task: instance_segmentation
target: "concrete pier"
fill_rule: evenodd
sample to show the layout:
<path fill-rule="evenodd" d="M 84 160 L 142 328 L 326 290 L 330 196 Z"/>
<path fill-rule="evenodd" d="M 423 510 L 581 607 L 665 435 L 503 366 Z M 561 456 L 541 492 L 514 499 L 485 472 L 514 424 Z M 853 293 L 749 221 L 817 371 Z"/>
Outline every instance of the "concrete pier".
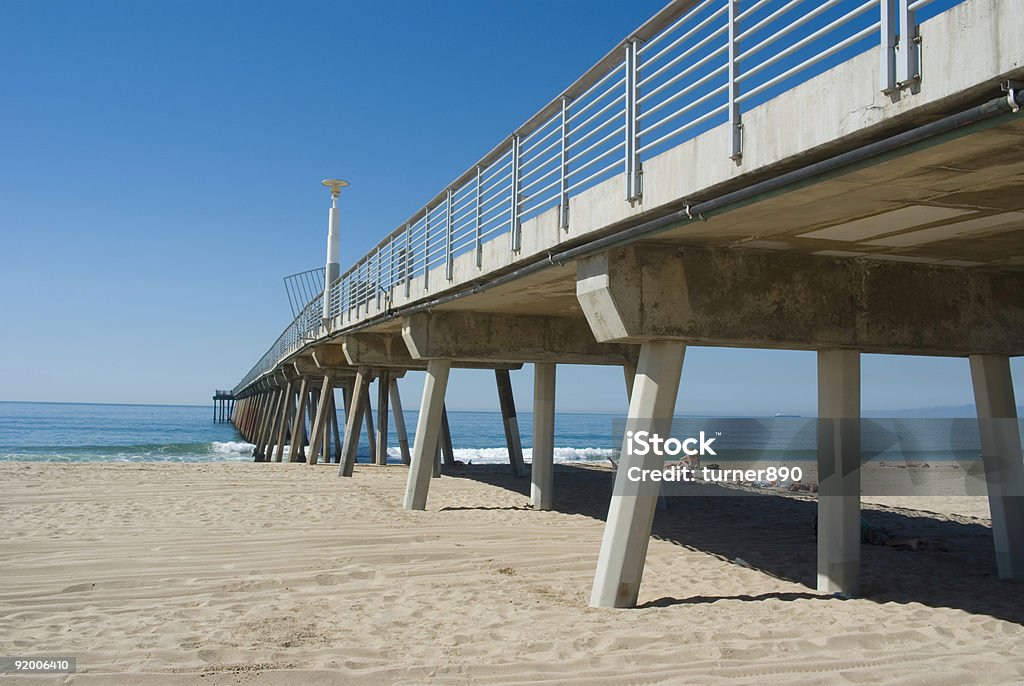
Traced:
<path fill-rule="evenodd" d="M 665 432 L 670 426 L 687 345 L 816 351 L 818 359 L 818 464 L 820 475 L 817 588 L 852 595 L 859 592 L 860 357 L 861 353 L 969 357 L 1000 577 L 1024 577 L 1024 469 L 1008 360 L 1024 353 L 1024 161 L 1020 153 L 1024 103 L 1024 16 L 1013 3 L 966 0 L 920 23 L 909 10 L 900 31 L 919 40 L 903 46 L 886 13 L 877 44 L 752 102 L 743 69 L 729 78 L 725 122 L 652 146 L 651 122 L 670 114 L 685 120 L 691 78 L 665 82 L 661 97 L 676 95 L 660 112 L 640 105 L 651 87 L 648 58 L 638 59 L 635 47 L 612 52 L 376 246 L 348 272 L 337 267 L 337 213 L 333 214 L 325 294 L 314 317 L 298 317 L 233 391 L 232 420 L 261 459 L 280 458 L 287 439 L 290 461 L 313 460 L 328 433 L 331 395 L 308 400 L 309 386 L 321 388 L 327 374 L 350 374 L 339 474 L 351 477 L 363 429 L 378 464 L 386 459 L 389 398 L 404 460 L 410 463 L 404 509 L 423 509 L 441 450 L 452 460 L 454 447 L 445 445 L 445 392 L 451 367 L 494 369 L 512 471 L 522 475 L 521 447 L 508 370 L 535 363 L 535 414 L 531 501 L 538 510 L 554 506 L 552 463 L 556 364 L 621 365 L 630 397 L 627 429 Z M 623 69 L 627 92 L 608 111 L 628 132 L 604 171 L 573 187 L 570 157 L 551 171 L 559 191 L 549 204 L 522 211 L 530 192 L 512 183 L 502 202 L 511 215 L 485 240 L 480 215 L 452 205 L 485 191 L 482 173 L 508 163 L 510 179 L 540 172 L 519 145 L 586 98 L 611 69 Z M 654 467 L 654 459 L 623 455 L 608 513 L 591 598 L 596 607 L 628 607 L 636 604 L 659 488 L 657 482 L 626 483 L 629 466 Z M 413 446 L 409 456 L 394 374 L 427 372 Z M 673 2 L 630 35 L 636 43 L 675 39 L 693 2 Z M 410 260 L 430 237 L 478 232 L 473 246 L 444 245 L 433 262 Z M 569 150 L 580 131 L 564 126 L 550 133 Z M 378 424 L 372 422 L 368 385 L 378 378 Z M 316 405 L 309 453 L 304 456 L 307 409 Z M 321 353 L 335 355 L 332 368 L 302 362 Z M 765 55 L 783 58 L 781 43 L 764 42 Z M 741 41 L 728 47 L 741 62 L 748 47 Z M 448 224 L 425 227 L 435 217 Z"/>

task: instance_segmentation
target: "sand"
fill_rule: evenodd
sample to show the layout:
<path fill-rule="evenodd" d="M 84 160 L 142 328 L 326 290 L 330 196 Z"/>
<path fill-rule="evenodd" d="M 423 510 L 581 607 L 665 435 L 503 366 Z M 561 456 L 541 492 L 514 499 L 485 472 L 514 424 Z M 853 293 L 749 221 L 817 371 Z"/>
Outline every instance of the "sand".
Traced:
<path fill-rule="evenodd" d="M 843 601 L 814 592 L 815 543 L 810 523 L 816 505 L 809 495 L 672 499 L 669 510 L 658 513 L 638 610 L 596 610 L 587 605 L 611 482 L 609 472 L 558 465 L 554 513 L 527 509 L 527 483 L 498 467 L 469 467 L 433 482 L 427 512 L 401 511 L 405 468 L 359 465 L 354 479 L 338 479 L 335 467 L 248 463 L 67 465 L 2 463 L 4 494 L 0 502 L 5 530 L 0 558 L 0 655 L 75 655 L 80 671 L 71 677 L 2 677 L 3 683 L 132 684 L 403 684 L 441 683 L 722 684 L 1015 684 L 1024 682 L 1022 583 L 997 581 L 983 497 L 866 498 L 872 520 L 901 533 L 942 538 L 949 552 L 910 552 L 863 546 L 863 598 Z"/>

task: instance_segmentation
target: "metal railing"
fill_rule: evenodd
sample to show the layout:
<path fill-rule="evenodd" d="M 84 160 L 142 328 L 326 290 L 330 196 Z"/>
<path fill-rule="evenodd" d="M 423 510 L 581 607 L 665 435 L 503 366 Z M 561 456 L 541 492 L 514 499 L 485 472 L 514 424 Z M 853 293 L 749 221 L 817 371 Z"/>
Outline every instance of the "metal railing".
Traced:
<path fill-rule="evenodd" d="M 511 254 L 521 252 L 523 222 L 556 208 L 559 228 L 570 229 L 569 198 L 614 176 L 625 175 L 625 202 L 635 202 L 642 194 L 642 162 L 711 129 L 728 123 L 731 133 L 725 155 L 742 162 L 744 113 L 842 62 L 873 48 L 880 52 L 879 90 L 893 93 L 920 81 L 917 33 L 920 22 L 964 0 L 677 0 L 665 8 L 413 215 L 334 281 L 328 292 L 330 319 L 342 317 L 343 327 L 358 322 L 372 302 L 377 308 L 396 291 L 409 297 L 413 280 L 422 277 L 426 288 L 433 269 L 444 265 L 444 279 L 452 282 L 454 259 L 473 251 L 479 268 L 485 243 L 507 234 Z M 309 303 L 235 390 L 245 387 L 322 330 L 322 293 Z"/>
<path fill-rule="evenodd" d="M 283 280 L 293 317 L 297 317 L 307 303 L 313 298 L 322 293 L 325 279 L 325 267 L 320 267 L 286 276 Z"/>

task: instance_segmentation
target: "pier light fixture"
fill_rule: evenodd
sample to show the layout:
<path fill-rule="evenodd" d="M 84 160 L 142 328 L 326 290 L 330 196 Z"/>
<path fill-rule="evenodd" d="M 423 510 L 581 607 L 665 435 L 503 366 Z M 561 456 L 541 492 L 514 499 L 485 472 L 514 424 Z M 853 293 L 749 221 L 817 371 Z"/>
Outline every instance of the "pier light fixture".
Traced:
<path fill-rule="evenodd" d="M 326 179 L 321 182 L 323 186 L 330 188 L 332 200 L 332 206 L 335 206 L 336 201 L 341 191 L 341 189 L 350 185 L 348 181 L 337 179 Z"/>

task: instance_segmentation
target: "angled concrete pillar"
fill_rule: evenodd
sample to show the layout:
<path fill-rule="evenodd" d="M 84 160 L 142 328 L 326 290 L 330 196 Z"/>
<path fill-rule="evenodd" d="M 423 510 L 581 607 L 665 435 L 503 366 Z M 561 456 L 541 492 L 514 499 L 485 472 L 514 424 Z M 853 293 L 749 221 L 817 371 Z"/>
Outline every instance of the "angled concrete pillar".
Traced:
<path fill-rule="evenodd" d="M 333 394 L 334 383 L 333 376 L 325 375 L 322 382 L 320 396 L 316 405 L 317 409 L 310 434 L 311 438 L 307 463 L 313 465 L 317 464 L 320 453 L 325 439 L 325 428 L 329 429 L 329 413 L 332 409 L 329 397 Z"/>
<path fill-rule="evenodd" d="M 272 457 L 272 450 L 274 445 L 275 433 L 277 422 L 277 418 L 283 405 L 284 391 L 283 387 L 273 391 L 273 396 L 261 445 L 261 454 L 264 461 L 270 461 Z"/>
<path fill-rule="evenodd" d="M 401 458 L 404 465 L 411 465 L 411 456 L 405 422 L 398 385 L 398 381 L 395 377 L 390 380 L 390 398 L 392 414 L 394 418 L 396 432 Z"/>
<path fill-rule="evenodd" d="M 636 371 L 636 364 L 625 364 L 623 368 L 627 399 L 627 405 L 631 398 L 633 386 L 635 381 Z"/>
<path fill-rule="evenodd" d="M 257 461 L 267 461 L 266 452 L 266 445 L 268 442 L 272 424 L 274 409 L 275 411 L 278 395 L 278 390 L 272 389 L 267 392 L 262 416 L 258 427 L 254 450 Z"/>
<path fill-rule="evenodd" d="M 411 464 L 403 505 L 406 510 L 421 510 L 425 509 L 432 469 L 432 464 L 436 456 L 446 389 L 451 365 L 450 360 L 432 359 L 428 363 Z"/>
<path fill-rule="evenodd" d="M 309 384 L 308 377 L 303 377 L 300 382 L 297 405 L 291 429 L 288 462 L 298 462 L 303 453 L 305 433 L 305 418 Z"/>
<path fill-rule="evenodd" d="M 981 439 L 982 452 L 991 517 L 998 572 L 1000 579 L 1024 579 L 1024 466 L 1015 399 L 1008 355 L 970 355 L 970 364 Z"/>
<path fill-rule="evenodd" d="M 817 589 L 822 592 L 855 595 L 859 593 L 860 548 L 861 542 L 860 515 L 860 353 L 855 350 L 818 350 L 818 413 L 817 462 L 819 486 L 818 500 L 817 565 Z"/>
<path fill-rule="evenodd" d="M 652 481 L 631 482 L 628 478 L 630 468 L 655 469 L 664 465 L 664 458 L 651 454 L 645 456 L 629 455 L 625 437 L 601 546 L 590 603 L 594 607 L 635 607 L 638 595 L 659 491 L 660 483 Z M 650 341 L 642 344 L 629 410 L 627 430 L 652 432 L 664 436 L 669 436 L 685 351 L 684 343 L 669 341 Z"/>
<path fill-rule="evenodd" d="M 283 400 L 277 421 L 277 425 L 275 431 L 276 436 L 273 460 L 277 462 L 281 462 L 287 436 L 287 429 L 289 420 L 294 409 L 294 382 L 289 380 L 284 391 Z"/>
<path fill-rule="evenodd" d="M 547 362 L 537 362 L 534 366 L 533 438 L 532 443 L 531 490 L 531 504 L 535 509 L 550 510 L 552 506 L 554 433 L 555 415 L 556 364 Z"/>
<path fill-rule="evenodd" d="M 370 401 L 370 395 L 369 388 L 372 381 L 372 375 L 368 375 L 367 382 L 364 386 L 362 392 L 361 404 L 363 408 L 363 414 L 370 458 L 373 463 L 377 454 L 373 413 Z"/>
<path fill-rule="evenodd" d="M 525 471 L 521 440 L 509 370 L 505 369 L 496 369 L 495 374 L 504 431 L 511 469 L 514 475 L 518 477 L 524 476 Z"/>
<path fill-rule="evenodd" d="M 337 412 L 336 399 L 332 394 L 331 403 L 332 407 L 331 414 L 331 426 L 333 437 L 333 450 L 328 459 L 332 462 L 340 461 L 341 449 L 342 446 L 340 436 Z"/>
<path fill-rule="evenodd" d="M 441 432 L 439 438 L 439 443 L 444 464 L 449 467 L 454 466 L 455 462 L 454 450 L 447 410 L 444 404 L 442 408 L 441 425 Z"/>
<path fill-rule="evenodd" d="M 348 477 L 352 476 L 356 460 L 360 428 L 363 418 L 364 408 L 363 403 L 368 397 L 365 388 L 369 382 L 370 369 L 361 366 L 357 372 L 354 383 L 346 393 L 348 404 L 346 408 L 346 425 L 341 457 L 341 466 L 338 475 Z"/>
<path fill-rule="evenodd" d="M 378 375 L 378 391 L 376 437 L 376 461 L 378 465 L 387 465 L 388 429 L 388 400 L 390 388 L 390 371 L 386 368 L 382 368 Z"/>

